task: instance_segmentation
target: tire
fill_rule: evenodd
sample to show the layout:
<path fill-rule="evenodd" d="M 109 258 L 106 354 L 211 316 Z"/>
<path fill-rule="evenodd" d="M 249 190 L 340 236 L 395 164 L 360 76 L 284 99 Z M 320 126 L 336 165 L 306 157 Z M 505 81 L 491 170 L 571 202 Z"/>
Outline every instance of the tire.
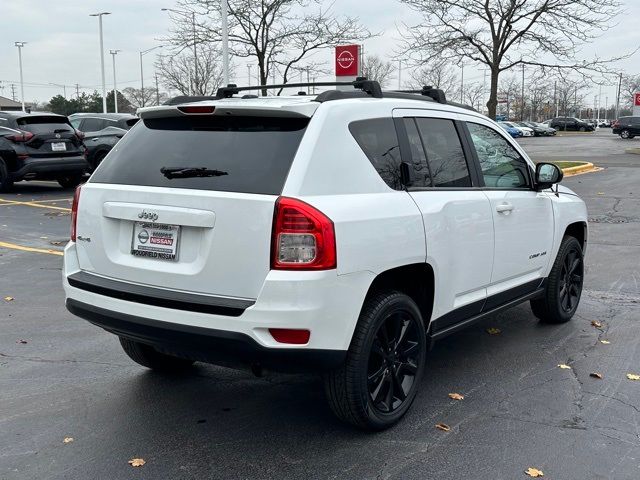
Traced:
<path fill-rule="evenodd" d="M 427 347 L 425 328 L 419 308 L 409 296 L 398 292 L 386 292 L 374 295 L 366 300 L 359 318 L 344 364 L 335 370 L 325 375 L 324 382 L 328 402 L 335 415 L 343 421 L 364 429 L 378 431 L 391 427 L 403 417 L 413 402 L 423 373 Z"/>
<path fill-rule="evenodd" d="M 132 360 L 141 365 L 153 370 L 167 372 L 176 372 L 183 371 L 191 367 L 194 361 L 173 356 L 161 353 L 156 350 L 151 346 L 137 342 L 121 337 L 119 337 L 120 343 L 124 351 Z"/>
<path fill-rule="evenodd" d="M 574 316 L 580 300 L 584 277 L 584 262 L 582 248 L 579 241 L 575 238 L 570 236 L 565 236 L 562 242 L 547 281 L 543 298 L 532 300 L 530 302 L 533 313 L 541 322 L 555 324 L 568 322 Z"/>
<path fill-rule="evenodd" d="M 620 132 L 620 137 L 623 139 L 628 139 L 633 138 L 631 135 L 629 130 L 625 129 Z"/>
<path fill-rule="evenodd" d="M 580 127 L 579 131 L 581 132 L 585 132 L 586 130 L 586 128 L 584 127 Z"/>
<path fill-rule="evenodd" d="M 98 152 L 95 156 L 92 163 L 92 170 L 90 171 L 95 171 L 95 170 L 106 156 L 108 152 Z"/>
<path fill-rule="evenodd" d="M 74 188 L 81 184 L 83 180 L 84 176 L 81 174 L 71 175 L 57 178 L 57 180 L 60 186 L 65 189 L 69 189 Z"/>
<path fill-rule="evenodd" d="M 11 190 L 13 186 L 13 181 L 9 177 L 8 169 L 6 164 L 2 158 L 0 158 L 0 192 L 7 192 Z"/>

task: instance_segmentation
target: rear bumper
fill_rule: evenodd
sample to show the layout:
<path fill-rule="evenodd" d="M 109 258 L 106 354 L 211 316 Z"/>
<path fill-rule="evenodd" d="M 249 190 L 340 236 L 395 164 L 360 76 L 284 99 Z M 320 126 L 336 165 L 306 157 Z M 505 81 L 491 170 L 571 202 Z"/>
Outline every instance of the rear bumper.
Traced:
<path fill-rule="evenodd" d="M 321 370 L 341 362 L 349 347 L 365 296 L 375 276 L 371 271 L 339 275 L 334 271 L 300 272 L 271 271 L 265 279 L 258 297 L 254 299 L 216 297 L 211 293 L 185 292 L 162 288 L 160 283 L 153 285 L 141 285 L 101 276 L 80 269 L 78 259 L 79 251 L 75 243 L 69 243 L 65 249 L 63 279 L 68 309 L 73 313 L 111 332 L 178 352 L 183 355 L 218 364 L 257 362 L 276 370 L 293 371 Z M 308 329 L 311 333 L 309 341 L 306 345 L 279 344 L 269 333 L 269 328 Z M 175 332 L 188 332 L 188 336 L 181 333 L 179 345 L 172 344 Z M 219 346 L 227 341 L 228 347 Z"/>
<path fill-rule="evenodd" d="M 298 348 L 284 348 L 280 349 L 263 347 L 250 337 L 242 333 L 163 322 L 108 310 L 68 298 L 66 302 L 67 309 L 72 313 L 116 335 L 154 346 L 162 351 L 175 354 L 196 360 L 227 366 L 249 366 L 258 365 L 263 368 L 286 372 L 325 371 L 339 366 L 346 358 L 346 350 L 325 350 Z"/>
<path fill-rule="evenodd" d="M 75 156 L 76 157 L 28 158 L 23 161 L 23 166 L 10 174 L 13 181 L 19 181 L 25 179 L 53 179 L 61 175 L 69 175 L 85 173 L 90 168 L 84 156 Z"/>

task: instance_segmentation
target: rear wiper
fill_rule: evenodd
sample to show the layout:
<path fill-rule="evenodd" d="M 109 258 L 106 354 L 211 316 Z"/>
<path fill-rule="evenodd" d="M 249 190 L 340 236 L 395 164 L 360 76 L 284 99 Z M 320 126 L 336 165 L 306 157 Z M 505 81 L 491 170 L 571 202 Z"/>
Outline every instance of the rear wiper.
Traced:
<path fill-rule="evenodd" d="M 228 175 L 228 172 L 214 169 L 209 169 L 205 167 L 178 167 L 172 168 L 163 167 L 159 170 L 167 179 L 180 178 L 203 177 L 211 177 Z"/>

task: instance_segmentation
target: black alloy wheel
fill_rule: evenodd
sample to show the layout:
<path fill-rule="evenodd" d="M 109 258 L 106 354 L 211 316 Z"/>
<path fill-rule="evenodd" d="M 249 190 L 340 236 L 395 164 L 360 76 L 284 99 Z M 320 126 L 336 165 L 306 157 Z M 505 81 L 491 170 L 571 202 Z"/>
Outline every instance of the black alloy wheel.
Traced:
<path fill-rule="evenodd" d="M 565 236 L 561 244 L 556 258 L 547 279 L 543 296 L 530 301 L 531 307 L 535 316 L 545 323 L 561 323 L 568 322 L 575 315 L 581 296 L 584 279 L 584 263 L 582 245 L 575 237 Z"/>
<path fill-rule="evenodd" d="M 366 299 L 359 317 L 344 364 L 324 376 L 327 399 L 334 414 L 343 421 L 367 430 L 382 430 L 390 427 L 400 420 L 408 410 L 416 396 L 424 368 L 427 345 L 427 338 L 421 311 L 413 299 L 402 292 L 388 291 L 373 294 Z"/>
<path fill-rule="evenodd" d="M 558 283 L 558 297 L 560 305 L 564 312 L 572 314 L 576 309 L 581 295 L 584 272 L 582 254 L 575 246 L 566 253 L 561 269 L 560 280 Z"/>
<path fill-rule="evenodd" d="M 418 320 L 407 311 L 397 310 L 388 314 L 378 329 L 370 351 L 367 373 L 367 382 L 369 395 L 372 407 L 382 414 L 389 414 L 398 409 L 408 397 L 414 385 L 424 343 L 420 338 L 421 333 L 417 325 Z"/>

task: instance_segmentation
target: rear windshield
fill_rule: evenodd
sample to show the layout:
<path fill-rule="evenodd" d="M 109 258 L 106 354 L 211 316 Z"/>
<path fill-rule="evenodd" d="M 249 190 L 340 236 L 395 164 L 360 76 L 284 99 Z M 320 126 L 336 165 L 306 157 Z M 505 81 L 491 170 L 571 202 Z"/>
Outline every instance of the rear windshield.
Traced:
<path fill-rule="evenodd" d="M 17 119 L 17 123 L 20 129 L 36 134 L 52 133 L 56 130 L 64 130 L 73 131 L 73 129 L 66 117 L 46 116 L 30 116 Z"/>
<path fill-rule="evenodd" d="M 277 195 L 281 193 L 290 167 L 309 120 L 304 118 L 233 117 L 225 116 L 190 116 L 140 120 L 117 145 L 91 178 L 91 182 L 102 183 L 180 188 Z M 191 176 L 186 169 L 200 169 L 213 176 Z M 181 174 L 166 176 L 167 169 L 185 169 Z"/>

